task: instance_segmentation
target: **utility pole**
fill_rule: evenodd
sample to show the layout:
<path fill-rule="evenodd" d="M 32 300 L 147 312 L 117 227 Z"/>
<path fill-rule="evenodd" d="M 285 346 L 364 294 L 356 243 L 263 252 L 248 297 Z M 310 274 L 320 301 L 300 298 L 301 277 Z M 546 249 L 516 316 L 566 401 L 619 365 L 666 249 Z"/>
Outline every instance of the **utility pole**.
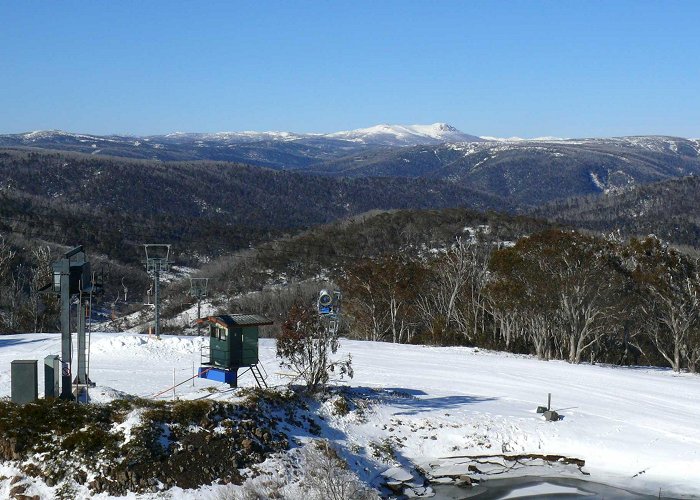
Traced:
<path fill-rule="evenodd" d="M 193 297 L 197 299 L 197 334 L 200 335 L 201 331 L 201 326 L 199 322 L 201 318 L 201 300 L 207 296 L 207 291 L 209 278 L 190 278 L 190 283 L 191 285 L 189 294 Z"/>
<path fill-rule="evenodd" d="M 154 281 L 155 322 L 155 337 L 160 340 L 160 280 L 162 271 L 167 271 L 172 263 L 169 259 L 171 244 L 145 244 L 146 266 L 148 274 L 153 277 Z"/>

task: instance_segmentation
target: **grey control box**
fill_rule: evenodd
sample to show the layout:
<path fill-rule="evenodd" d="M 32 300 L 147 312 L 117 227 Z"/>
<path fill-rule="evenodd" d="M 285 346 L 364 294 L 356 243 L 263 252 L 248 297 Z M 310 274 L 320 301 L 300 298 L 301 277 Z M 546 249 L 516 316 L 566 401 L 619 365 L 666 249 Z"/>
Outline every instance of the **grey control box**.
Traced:
<path fill-rule="evenodd" d="M 38 400 L 38 373 L 37 360 L 13 360 L 11 363 L 11 402 L 19 404 L 24 404 Z"/>

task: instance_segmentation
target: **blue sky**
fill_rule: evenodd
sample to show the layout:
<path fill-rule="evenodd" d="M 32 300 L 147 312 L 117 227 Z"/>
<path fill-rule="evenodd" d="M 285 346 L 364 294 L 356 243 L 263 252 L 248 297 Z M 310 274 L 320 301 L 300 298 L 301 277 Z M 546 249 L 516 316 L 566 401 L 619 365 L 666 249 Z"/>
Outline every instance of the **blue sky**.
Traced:
<path fill-rule="evenodd" d="M 52 2 L 0 0 L 0 134 L 52 128 L 79 132 L 152 134 L 176 131 L 281 130 L 323 132 L 363 127 L 381 123 L 428 123 L 445 121 L 471 134 L 532 137 L 548 135 L 574 137 L 643 134 L 665 134 L 700 138 L 700 2 L 696 1 L 528 1 L 322 1 L 238 2 L 118 1 Z"/>

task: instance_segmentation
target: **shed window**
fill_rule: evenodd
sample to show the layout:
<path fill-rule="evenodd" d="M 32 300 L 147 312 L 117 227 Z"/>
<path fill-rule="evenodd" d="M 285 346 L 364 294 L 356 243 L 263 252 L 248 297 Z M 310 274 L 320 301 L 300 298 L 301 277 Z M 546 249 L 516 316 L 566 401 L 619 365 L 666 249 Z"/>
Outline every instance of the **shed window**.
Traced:
<path fill-rule="evenodd" d="M 219 332 L 218 338 L 223 341 L 227 340 L 227 329 L 222 327 L 219 327 Z"/>

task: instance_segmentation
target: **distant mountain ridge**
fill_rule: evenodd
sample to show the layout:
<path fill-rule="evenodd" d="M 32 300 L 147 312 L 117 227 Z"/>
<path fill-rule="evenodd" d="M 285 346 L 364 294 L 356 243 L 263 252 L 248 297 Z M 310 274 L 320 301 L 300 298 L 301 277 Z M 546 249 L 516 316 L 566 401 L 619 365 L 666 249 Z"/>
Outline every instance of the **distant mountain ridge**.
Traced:
<path fill-rule="evenodd" d="M 306 169 L 313 165 L 363 151 L 424 145 L 433 145 L 449 142 L 481 142 L 481 138 L 461 132 L 454 127 L 445 123 L 436 123 L 431 125 L 382 125 L 361 129 L 329 133 L 297 133 L 280 131 L 258 132 L 254 131 L 203 133 L 174 132 L 169 134 L 144 136 L 124 135 L 100 135 L 51 131 L 38 131 L 16 134 L 0 135 L 0 147 L 33 148 L 69 151 L 98 155 L 167 161 L 182 161 L 205 160 L 238 162 L 278 169 L 293 170 Z"/>
<path fill-rule="evenodd" d="M 639 185 L 683 176 L 700 174 L 700 141 L 661 136 L 645 136 L 602 139 L 507 141 L 489 141 L 466 143 L 451 143 L 359 152 L 312 166 L 309 170 L 313 173 L 343 177 L 408 177 L 437 178 L 464 185 L 508 199 L 518 205 L 537 205 L 564 198 L 626 189 Z"/>
<path fill-rule="evenodd" d="M 218 142 L 222 144 L 239 144 L 275 141 L 283 142 L 307 140 L 317 141 L 327 139 L 334 141 L 346 141 L 358 144 L 395 147 L 400 146 L 411 146 L 423 144 L 437 144 L 447 142 L 479 142 L 484 140 L 477 136 L 466 134 L 446 123 L 436 123 L 428 125 L 396 125 L 382 124 L 366 128 L 328 133 L 299 133 L 284 131 L 247 131 L 204 133 L 176 132 L 167 134 L 142 136 L 127 134 L 99 135 L 67 132 L 59 130 L 43 130 L 24 133 L 0 135 L 0 145 L 25 145 L 42 144 L 47 141 L 68 141 L 72 139 L 78 142 L 100 142 L 127 143 L 144 142 L 168 144 L 172 143 L 193 142 L 197 144 L 207 142 Z"/>
<path fill-rule="evenodd" d="M 700 141 L 666 136 L 642 136 L 607 138 L 570 139 L 542 138 L 527 140 L 489 140 L 464 133 L 444 122 L 430 125 L 379 125 L 369 128 L 325 134 L 297 134 L 289 132 L 263 132 L 177 133 L 144 137 L 119 135 L 101 136 L 53 131 L 0 136 L 0 148 L 59 150 L 105 156 L 166 161 L 209 161 L 242 163 L 254 166 L 334 177 L 395 177 L 428 178 L 490 194 L 519 207 L 534 206 L 569 197 L 623 190 L 639 185 L 690 175 L 700 175 Z"/>
<path fill-rule="evenodd" d="M 507 202 L 495 196 L 441 180 L 398 178 L 368 178 L 346 179 L 323 176 L 313 176 L 222 162 L 162 162 L 101 157 L 74 153 L 0 149 L 0 234 L 15 232 L 28 236 L 33 235 L 49 240 L 83 241 L 100 247 L 101 252 L 134 256 L 134 250 L 126 242 L 142 242 L 163 238 L 173 242 L 188 238 L 196 244 L 190 251 L 210 255 L 241 248 L 270 234 L 301 229 L 374 210 L 414 208 L 423 209 L 458 207 L 507 211 L 513 208 Z"/>

